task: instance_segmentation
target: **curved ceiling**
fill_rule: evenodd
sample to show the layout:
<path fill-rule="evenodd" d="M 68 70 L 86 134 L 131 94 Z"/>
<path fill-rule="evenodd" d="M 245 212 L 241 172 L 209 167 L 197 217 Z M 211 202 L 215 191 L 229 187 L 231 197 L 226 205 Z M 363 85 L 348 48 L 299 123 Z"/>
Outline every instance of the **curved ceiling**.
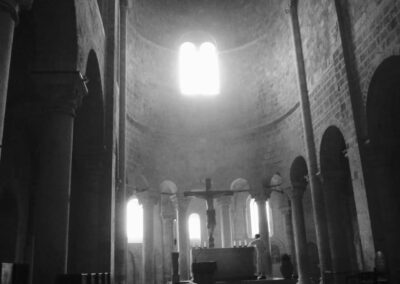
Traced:
<path fill-rule="evenodd" d="M 158 45 L 173 49 L 179 44 L 181 37 L 189 32 L 200 31 L 210 34 L 216 39 L 218 47 L 220 51 L 236 48 L 246 44 L 264 36 L 266 29 L 264 28 L 268 23 L 268 18 L 270 1 L 260 0 L 153 0 L 135 0 L 133 5 L 135 26 L 137 32 L 143 37 Z"/>
<path fill-rule="evenodd" d="M 168 133 L 183 133 L 191 136 L 195 134 L 199 135 L 221 133 L 226 130 L 245 129 L 268 125 L 275 121 L 279 121 L 297 105 L 297 99 L 293 90 L 295 86 L 293 74 L 285 71 L 293 68 L 293 53 L 286 51 L 291 49 L 288 22 L 284 12 L 286 1 L 276 0 L 134 0 L 129 13 L 129 31 L 130 37 L 128 48 L 131 60 L 128 66 L 129 77 L 134 78 L 130 83 L 132 96 L 145 100 L 146 111 L 142 108 L 135 114 L 135 118 L 144 125 Z M 192 98 L 182 97 L 178 88 L 177 49 L 187 35 L 199 36 L 204 34 L 212 36 L 218 48 L 221 85 L 221 94 L 213 98 Z"/>

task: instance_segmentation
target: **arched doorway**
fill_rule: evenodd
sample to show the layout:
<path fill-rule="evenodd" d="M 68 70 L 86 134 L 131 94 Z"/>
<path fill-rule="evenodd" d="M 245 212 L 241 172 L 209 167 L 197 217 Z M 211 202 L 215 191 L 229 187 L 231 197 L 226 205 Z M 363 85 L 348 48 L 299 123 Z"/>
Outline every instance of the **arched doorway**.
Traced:
<path fill-rule="evenodd" d="M 320 152 L 320 161 L 325 201 L 328 230 L 331 256 L 333 272 L 337 275 L 344 273 L 355 271 L 362 265 L 360 255 L 360 241 L 357 217 L 349 163 L 347 157 L 347 151 L 345 141 L 339 129 L 331 125 L 324 133 L 321 141 Z"/>
<path fill-rule="evenodd" d="M 70 224 L 69 245 L 68 271 L 72 273 L 100 271 L 109 271 L 109 253 L 108 240 L 110 233 L 110 210 L 108 201 L 110 197 L 105 185 L 104 179 L 106 175 L 104 165 L 104 116 L 102 91 L 99 66 L 95 53 L 91 51 L 88 58 L 86 73 L 88 80 L 88 95 L 83 99 L 82 106 L 78 109 L 74 125 L 73 156 L 72 166 L 71 189 Z"/>
<path fill-rule="evenodd" d="M 386 259 L 391 277 L 391 283 L 396 283 L 400 281 L 400 250 L 398 244 L 400 237 L 400 228 L 397 223 L 400 218 L 400 144 L 400 56 L 394 56 L 383 61 L 374 74 L 369 87 L 367 101 L 367 116 L 369 140 L 367 143 L 367 153 L 366 186 L 375 246 L 377 251 L 382 251 Z"/>

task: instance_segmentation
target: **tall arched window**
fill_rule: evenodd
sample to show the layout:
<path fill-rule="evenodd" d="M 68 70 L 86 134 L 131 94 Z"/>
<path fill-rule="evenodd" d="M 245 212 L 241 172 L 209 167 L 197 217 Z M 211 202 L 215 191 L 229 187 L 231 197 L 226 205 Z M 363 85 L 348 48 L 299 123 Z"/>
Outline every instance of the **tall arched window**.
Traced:
<path fill-rule="evenodd" d="M 253 238 L 255 234 L 259 233 L 259 225 L 258 210 L 258 206 L 254 199 L 251 199 L 249 204 L 250 214 L 250 218 L 251 225 L 250 227 L 251 231 L 250 233 Z M 266 209 L 268 224 L 269 236 L 273 236 L 273 226 L 272 213 L 268 200 L 266 203 Z"/>
<path fill-rule="evenodd" d="M 139 204 L 139 200 L 136 198 L 132 198 L 127 204 L 127 216 L 126 220 L 127 232 L 128 243 L 142 243 L 143 241 L 143 208 L 141 204 Z"/>
<path fill-rule="evenodd" d="M 220 86 L 219 81 L 219 69 L 217 51 L 215 45 L 209 42 L 204 42 L 198 47 L 194 44 L 190 42 L 186 42 L 181 45 L 179 52 L 179 76 L 181 93 L 185 95 L 215 95 L 219 93 Z"/>
<path fill-rule="evenodd" d="M 190 242 L 192 246 L 196 246 L 201 244 L 201 227 L 200 218 L 199 214 L 195 213 L 193 213 L 189 216 L 188 220 L 189 236 Z"/>

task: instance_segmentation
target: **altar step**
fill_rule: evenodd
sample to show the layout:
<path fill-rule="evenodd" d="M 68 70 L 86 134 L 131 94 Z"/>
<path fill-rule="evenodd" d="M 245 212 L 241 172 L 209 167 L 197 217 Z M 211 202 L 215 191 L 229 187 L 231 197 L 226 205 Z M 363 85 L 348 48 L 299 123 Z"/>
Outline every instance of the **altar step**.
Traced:
<path fill-rule="evenodd" d="M 298 281 L 294 279 L 285 279 L 279 278 L 275 278 L 273 279 L 269 279 L 251 280 L 247 280 L 227 281 L 216 281 L 215 284 L 294 284 Z"/>
<path fill-rule="evenodd" d="M 245 280 L 241 281 L 241 284 L 294 284 L 298 281 L 295 279 L 289 279 L 276 278 L 272 279 L 268 279 L 252 280 Z"/>

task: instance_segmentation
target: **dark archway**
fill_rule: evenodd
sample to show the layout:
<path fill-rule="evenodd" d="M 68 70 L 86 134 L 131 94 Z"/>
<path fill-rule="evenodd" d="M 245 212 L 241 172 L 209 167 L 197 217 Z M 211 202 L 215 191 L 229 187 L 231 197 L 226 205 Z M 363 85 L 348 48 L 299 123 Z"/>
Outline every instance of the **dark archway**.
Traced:
<path fill-rule="evenodd" d="M 307 182 L 306 176 L 308 175 L 307 165 L 305 159 L 300 156 L 296 158 L 295 159 L 292 164 L 290 170 L 290 180 L 292 184 L 295 183 L 302 183 L 306 184 Z"/>
<path fill-rule="evenodd" d="M 18 225 L 18 211 L 17 202 L 15 196 L 8 190 L 4 190 L 3 193 L 0 189 L 0 262 L 15 262 L 16 256 L 17 241 Z"/>
<path fill-rule="evenodd" d="M 110 197 L 104 183 L 105 173 L 104 160 L 105 156 L 104 149 L 104 115 L 100 71 L 96 55 L 92 50 L 88 58 L 86 74 L 88 81 L 88 94 L 83 100 L 82 105 L 78 110 L 74 125 L 73 153 L 71 187 L 70 229 L 69 244 L 68 271 L 72 273 L 102 271 L 108 271 L 110 258 L 109 254 L 110 218 L 111 209 L 109 203 Z"/>
<path fill-rule="evenodd" d="M 350 171 L 349 163 L 347 157 L 347 148 L 342 134 L 338 128 L 331 126 L 324 132 L 321 143 L 320 154 L 320 161 L 326 210 L 330 247 L 333 272 L 338 273 L 357 271 L 360 265 L 360 241 L 356 209 Z"/>
<path fill-rule="evenodd" d="M 400 218 L 400 130 L 400 56 L 394 56 L 383 61 L 374 74 L 369 87 L 367 101 L 367 116 L 369 139 L 367 146 L 368 156 L 366 180 L 367 193 L 375 246 L 376 250 L 382 251 L 385 255 L 392 279 L 390 283 L 396 283 L 400 281 L 400 250 L 398 244 L 400 237 L 400 228 L 397 223 Z"/>

